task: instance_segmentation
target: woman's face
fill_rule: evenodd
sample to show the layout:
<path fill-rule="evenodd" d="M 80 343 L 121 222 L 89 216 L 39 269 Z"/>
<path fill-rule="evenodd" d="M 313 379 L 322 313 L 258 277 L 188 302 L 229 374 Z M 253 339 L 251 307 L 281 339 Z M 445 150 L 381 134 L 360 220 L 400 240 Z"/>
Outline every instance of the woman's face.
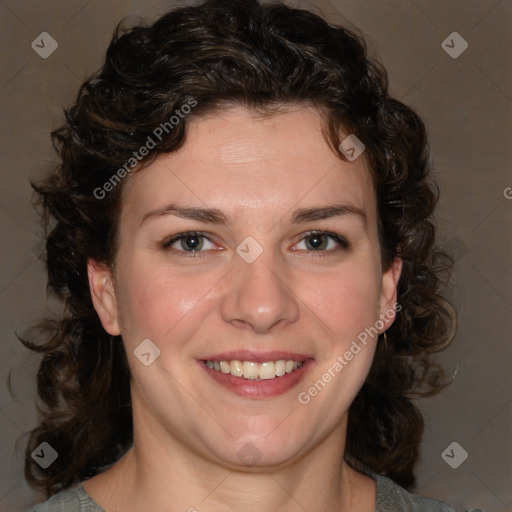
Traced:
<path fill-rule="evenodd" d="M 348 408 L 368 374 L 377 340 L 376 331 L 383 332 L 392 321 L 400 263 L 398 259 L 386 272 L 382 272 L 378 239 L 375 195 L 363 155 L 352 162 L 341 161 L 328 146 L 321 132 L 320 115 L 313 109 L 299 108 L 260 120 L 241 107 L 190 122 L 185 145 L 177 152 L 160 156 L 154 163 L 130 177 L 125 187 L 119 230 L 119 245 L 112 287 L 108 270 L 90 261 L 89 270 L 95 305 L 106 329 L 112 334 L 122 334 L 131 370 L 135 428 L 140 440 L 148 437 L 165 448 L 167 439 L 210 461 L 233 468 L 244 465 L 270 466 L 289 463 L 331 438 L 338 446 L 344 434 Z"/>

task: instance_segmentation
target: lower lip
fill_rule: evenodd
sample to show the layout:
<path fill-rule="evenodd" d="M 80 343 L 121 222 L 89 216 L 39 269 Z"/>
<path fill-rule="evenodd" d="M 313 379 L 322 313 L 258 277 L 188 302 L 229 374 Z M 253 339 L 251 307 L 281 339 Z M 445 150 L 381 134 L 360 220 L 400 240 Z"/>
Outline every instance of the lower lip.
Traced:
<path fill-rule="evenodd" d="M 284 375 L 280 377 L 276 377 L 271 379 L 255 380 L 238 377 L 209 368 L 204 361 L 198 361 L 201 367 L 218 383 L 232 392 L 240 396 L 251 398 L 268 398 L 281 395 L 289 391 L 297 385 L 304 377 L 308 372 L 314 363 L 314 359 L 307 359 L 300 368 Z"/>

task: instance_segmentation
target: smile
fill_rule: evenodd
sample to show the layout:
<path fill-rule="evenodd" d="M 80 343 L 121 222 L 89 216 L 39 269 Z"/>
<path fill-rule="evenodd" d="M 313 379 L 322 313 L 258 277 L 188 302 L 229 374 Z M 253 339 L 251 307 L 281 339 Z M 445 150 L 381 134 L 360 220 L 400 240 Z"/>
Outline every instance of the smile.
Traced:
<path fill-rule="evenodd" d="M 230 374 L 235 377 L 253 380 L 266 380 L 280 377 L 293 372 L 302 367 L 303 361 L 286 360 L 282 359 L 274 361 L 269 361 L 260 363 L 251 361 L 243 361 L 237 360 L 225 361 L 227 360 L 218 361 L 206 360 L 205 363 L 210 369 L 226 374 Z"/>
<path fill-rule="evenodd" d="M 315 366 L 315 361 L 310 355 L 279 351 L 272 351 L 261 353 L 246 350 L 204 355 L 196 361 L 209 378 L 217 385 L 239 396 L 252 399 L 266 399 L 284 394 L 295 388 Z"/>

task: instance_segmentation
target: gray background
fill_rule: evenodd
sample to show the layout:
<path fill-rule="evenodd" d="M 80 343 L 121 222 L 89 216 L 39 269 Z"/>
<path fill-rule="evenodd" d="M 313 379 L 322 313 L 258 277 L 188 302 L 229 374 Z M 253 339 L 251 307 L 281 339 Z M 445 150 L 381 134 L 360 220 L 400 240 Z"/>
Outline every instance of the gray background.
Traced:
<path fill-rule="evenodd" d="M 511 326 L 512 307 L 511 236 L 512 204 L 511 139 L 512 82 L 511 77 L 512 1 L 444 0 L 317 0 L 310 3 L 292 3 L 322 12 L 329 20 L 343 23 L 345 18 L 363 31 L 373 52 L 379 55 L 390 74 L 392 94 L 416 109 L 428 124 L 436 170 L 442 193 L 438 214 L 441 242 L 455 255 L 457 265 L 450 292 L 459 314 L 459 330 L 454 344 L 438 358 L 450 374 L 457 374 L 452 385 L 440 395 L 420 402 L 427 423 L 416 492 L 444 500 L 460 510 L 479 508 L 488 512 L 512 511 L 512 425 Z M 41 177 L 55 159 L 49 138 L 50 131 L 62 123 L 62 107 L 72 102 L 83 79 L 99 67 L 116 23 L 125 16 L 139 16 L 153 20 L 176 3 L 167 1 L 121 0 L 0 0 L 0 62 L 1 153 L 0 228 L 2 235 L 0 282 L 1 324 L 0 407 L 1 455 L 0 484 L 0 511 L 23 511 L 40 497 L 28 488 L 22 473 L 22 456 L 27 433 L 37 422 L 34 384 L 38 358 L 24 349 L 14 335 L 36 321 L 50 304 L 45 294 L 44 266 L 39 258 L 41 247 L 28 179 Z M 54 54 L 43 60 L 30 46 L 43 30 L 49 33 L 59 44 Z M 455 30 L 469 43 L 467 50 L 455 60 L 444 51 L 441 43 Z M 456 469 L 452 469 L 440 454 L 454 441 L 468 453 L 468 458 Z M 461 449 L 456 446 L 449 461 L 460 462 Z"/>

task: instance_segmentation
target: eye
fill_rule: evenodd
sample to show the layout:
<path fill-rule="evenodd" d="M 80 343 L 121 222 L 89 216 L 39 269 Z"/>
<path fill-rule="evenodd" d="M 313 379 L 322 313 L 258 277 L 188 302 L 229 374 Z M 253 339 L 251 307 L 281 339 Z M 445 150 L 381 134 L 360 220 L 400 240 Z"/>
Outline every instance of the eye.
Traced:
<path fill-rule="evenodd" d="M 305 235 L 298 244 L 295 245 L 293 250 L 301 250 L 321 252 L 333 252 L 340 249 L 340 248 L 347 249 L 349 245 L 347 241 L 342 237 L 333 233 L 318 231 L 310 232 Z"/>
<path fill-rule="evenodd" d="M 176 235 L 169 240 L 163 243 L 163 249 L 171 249 L 176 251 L 193 253 L 198 252 L 203 252 L 207 250 L 211 250 L 216 248 L 215 244 L 207 237 L 203 233 L 189 232 Z"/>

